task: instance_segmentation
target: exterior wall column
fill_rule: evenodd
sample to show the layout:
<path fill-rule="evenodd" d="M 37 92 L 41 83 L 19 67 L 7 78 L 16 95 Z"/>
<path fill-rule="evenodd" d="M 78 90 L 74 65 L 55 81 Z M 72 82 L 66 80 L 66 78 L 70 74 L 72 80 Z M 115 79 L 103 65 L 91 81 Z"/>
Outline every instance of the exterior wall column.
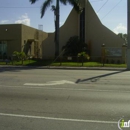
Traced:
<path fill-rule="evenodd" d="M 85 42 L 86 44 L 88 39 L 87 36 L 87 29 L 88 28 L 87 25 L 88 27 L 87 23 L 88 25 L 87 20 L 88 18 L 87 17 L 88 9 L 87 8 L 88 0 L 85 0 Z"/>
<path fill-rule="evenodd" d="M 126 51 L 127 47 L 124 43 L 124 45 L 122 45 L 122 63 L 126 63 Z"/>
<path fill-rule="evenodd" d="M 84 36 L 85 34 L 84 38 L 84 42 L 87 43 L 87 38 L 86 33 L 87 21 L 86 23 L 87 19 L 87 4 L 88 0 L 80 0 L 81 7 L 84 8 L 85 8 L 85 29 Z M 80 14 L 79 17 L 79 27 L 78 29 L 79 33 L 79 37 L 80 35 Z"/>
<path fill-rule="evenodd" d="M 105 48 L 105 44 L 103 42 L 102 47 L 102 55 L 101 53 L 102 57 L 101 60 L 103 64 L 104 67 L 106 57 Z"/>

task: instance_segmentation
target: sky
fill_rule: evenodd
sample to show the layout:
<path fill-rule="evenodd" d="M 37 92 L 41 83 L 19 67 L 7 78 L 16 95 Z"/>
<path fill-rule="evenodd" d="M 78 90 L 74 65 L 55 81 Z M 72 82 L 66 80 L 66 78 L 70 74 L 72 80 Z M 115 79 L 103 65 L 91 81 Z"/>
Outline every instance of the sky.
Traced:
<path fill-rule="evenodd" d="M 51 10 L 51 7 L 47 9 L 45 14 L 43 18 L 41 20 L 40 16 L 40 12 L 41 6 L 45 0 L 39 0 L 34 4 L 32 4 L 28 1 L 30 0 L 0 0 L 0 24 L 8 24 L 21 23 L 38 29 L 40 24 L 41 25 L 43 26 L 43 31 L 48 32 L 54 32 L 54 14 Z M 89 0 L 92 6 L 102 23 L 104 25 L 115 33 L 117 34 L 120 33 L 127 33 L 127 0 Z M 72 9 L 72 6 L 68 4 L 65 6 L 62 4 L 60 4 L 60 25 L 62 26 L 67 18 L 69 14 Z M 54 0 L 53 6 L 54 4 L 55 6 L 56 1 L 55 3 L 56 0 Z"/>

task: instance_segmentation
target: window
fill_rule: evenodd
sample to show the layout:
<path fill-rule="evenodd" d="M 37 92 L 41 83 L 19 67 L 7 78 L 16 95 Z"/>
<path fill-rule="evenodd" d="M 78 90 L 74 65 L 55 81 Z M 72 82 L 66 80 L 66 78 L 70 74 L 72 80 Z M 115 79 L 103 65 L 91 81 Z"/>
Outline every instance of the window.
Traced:
<path fill-rule="evenodd" d="M 0 41 L 0 59 L 3 59 L 7 57 L 7 41 Z"/>

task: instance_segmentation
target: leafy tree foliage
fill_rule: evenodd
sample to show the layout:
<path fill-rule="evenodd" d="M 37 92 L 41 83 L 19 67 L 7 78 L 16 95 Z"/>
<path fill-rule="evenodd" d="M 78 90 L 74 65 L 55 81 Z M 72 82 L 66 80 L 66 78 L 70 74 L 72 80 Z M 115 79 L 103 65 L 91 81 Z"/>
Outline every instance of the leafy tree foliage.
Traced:
<path fill-rule="evenodd" d="M 89 60 L 90 59 L 89 55 L 85 52 L 80 52 L 79 54 L 78 52 L 78 57 L 83 57 Z"/>
<path fill-rule="evenodd" d="M 125 41 L 125 44 L 127 44 L 127 36 L 129 35 L 126 34 L 120 33 L 117 35 Z"/>
<path fill-rule="evenodd" d="M 78 58 L 81 58 L 82 62 L 82 66 L 83 66 L 84 60 L 85 59 L 89 60 L 90 59 L 89 55 L 85 52 L 84 51 L 79 53 L 78 54 Z"/>
<path fill-rule="evenodd" d="M 63 48 L 64 52 L 63 56 L 78 56 L 79 53 L 83 52 L 88 54 L 89 50 L 88 49 L 88 45 L 81 40 L 78 36 L 72 36 L 74 37 L 70 37 L 70 38 L 66 44 L 67 45 L 63 46 L 62 50 Z"/>
<path fill-rule="evenodd" d="M 60 14 L 59 16 L 60 9 L 59 5 L 61 4 L 59 4 L 60 2 L 65 5 L 68 3 L 72 5 L 75 9 L 76 11 L 80 13 L 82 10 L 82 8 L 81 8 L 79 0 L 56 0 L 56 6 L 55 6 L 51 4 L 55 1 L 53 0 L 43 0 L 43 4 L 41 8 L 41 18 L 44 16 L 46 9 L 52 5 L 52 8 L 56 17 L 55 24 L 55 56 L 58 56 L 59 54 L 59 25 L 60 17 L 59 19 Z M 33 4 L 39 0 L 28 0 Z"/>
<path fill-rule="evenodd" d="M 22 63 L 22 65 L 25 58 L 26 58 L 26 54 L 24 52 L 20 52 L 14 51 L 13 54 L 14 60 L 20 61 L 21 59 Z"/>

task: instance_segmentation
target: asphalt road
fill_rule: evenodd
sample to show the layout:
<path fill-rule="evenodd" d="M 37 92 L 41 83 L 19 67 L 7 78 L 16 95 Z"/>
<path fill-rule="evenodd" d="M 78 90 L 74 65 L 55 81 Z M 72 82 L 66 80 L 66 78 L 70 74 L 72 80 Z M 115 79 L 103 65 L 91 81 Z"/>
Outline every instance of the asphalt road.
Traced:
<path fill-rule="evenodd" d="M 113 71 L 79 70 L 64 70 L 30 69 L 16 69 L 2 69 L 0 73 L 0 130 L 119 130 L 118 125 L 118 121 L 122 118 L 126 121 L 130 120 L 130 71 Z"/>

